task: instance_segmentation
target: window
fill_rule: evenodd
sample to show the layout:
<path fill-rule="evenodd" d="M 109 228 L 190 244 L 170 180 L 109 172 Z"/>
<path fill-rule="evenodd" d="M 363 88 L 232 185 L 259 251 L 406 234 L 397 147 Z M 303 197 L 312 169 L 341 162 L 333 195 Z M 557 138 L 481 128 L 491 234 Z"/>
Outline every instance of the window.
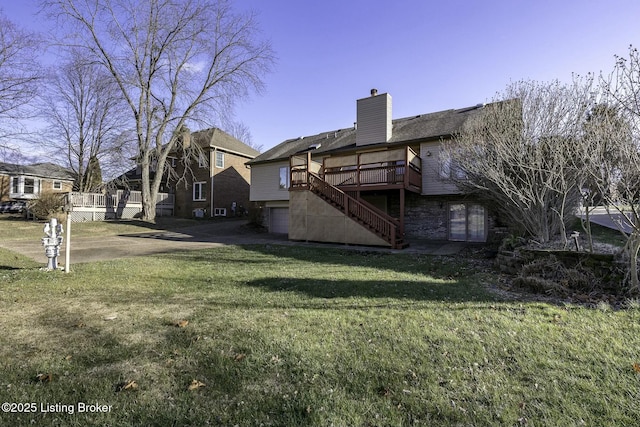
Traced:
<path fill-rule="evenodd" d="M 60 181 L 53 181 L 52 189 L 53 188 L 55 190 L 62 190 L 62 182 Z"/>
<path fill-rule="evenodd" d="M 175 168 L 177 165 L 177 158 L 175 157 L 168 157 L 167 161 L 172 168 Z"/>
<path fill-rule="evenodd" d="M 205 155 L 201 153 L 199 156 L 198 163 L 199 167 L 202 168 L 206 168 L 207 166 L 207 161 Z"/>
<path fill-rule="evenodd" d="M 289 167 L 280 167 L 279 172 L 279 188 L 282 189 L 288 189 L 290 185 L 290 178 Z"/>
<path fill-rule="evenodd" d="M 12 197 L 25 198 L 34 198 L 38 196 L 40 191 L 40 180 L 33 178 L 26 177 L 22 176 L 11 177 L 11 191 Z"/>
<path fill-rule="evenodd" d="M 455 241 L 486 242 L 487 221 L 486 210 L 482 205 L 475 204 L 455 203 L 449 204 L 449 240 Z"/>
<path fill-rule="evenodd" d="M 465 179 L 466 175 L 465 171 L 460 167 L 458 163 L 454 161 L 448 153 L 441 153 L 440 166 L 440 177 L 446 179 L 456 178 L 457 179 Z"/>
<path fill-rule="evenodd" d="M 193 186 L 193 200 L 196 201 L 202 201 L 206 200 L 205 192 L 205 188 L 206 182 L 195 182 Z"/>
<path fill-rule="evenodd" d="M 214 216 L 226 216 L 226 208 L 215 208 L 214 211 Z"/>
<path fill-rule="evenodd" d="M 24 193 L 27 194 L 35 194 L 36 186 L 36 180 L 32 178 L 25 178 L 24 181 Z"/>
<path fill-rule="evenodd" d="M 224 168 L 224 153 L 219 151 L 216 151 L 215 154 L 215 167 L 220 168 Z"/>

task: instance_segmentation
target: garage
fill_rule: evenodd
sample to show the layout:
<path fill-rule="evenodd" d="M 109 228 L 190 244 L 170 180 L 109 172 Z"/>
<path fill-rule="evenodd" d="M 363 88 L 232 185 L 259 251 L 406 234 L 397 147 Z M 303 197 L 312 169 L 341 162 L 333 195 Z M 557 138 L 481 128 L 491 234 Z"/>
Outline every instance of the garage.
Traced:
<path fill-rule="evenodd" d="M 270 216 L 269 232 L 272 233 L 284 234 L 288 234 L 289 224 L 289 209 L 280 207 L 272 207 L 269 212 Z"/>

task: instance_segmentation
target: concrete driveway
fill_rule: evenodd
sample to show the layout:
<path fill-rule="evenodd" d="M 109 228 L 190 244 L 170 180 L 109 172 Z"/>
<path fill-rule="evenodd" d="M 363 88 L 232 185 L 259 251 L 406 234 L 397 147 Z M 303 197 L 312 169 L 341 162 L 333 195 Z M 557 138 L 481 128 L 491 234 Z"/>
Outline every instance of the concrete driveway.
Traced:
<path fill-rule="evenodd" d="M 630 234 L 633 229 L 631 220 L 627 216 L 615 211 L 614 209 L 610 209 L 610 215 L 604 207 L 596 207 L 588 213 L 590 222 L 609 228 Z M 585 219 L 585 215 L 582 210 L 580 214 Z"/>
<path fill-rule="evenodd" d="M 418 242 L 403 250 L 396 250 L 338 244 L 328 244 L 308 242 L 297 242 L 289 241 L 286 235 L 276 235 L 263 232 L 249 226 L 245 220 L 225 220 L 172 230 L 158 230 L 140 233 L 95 237 L 74 237 L 72 226 L 70 260 L 71 264 L 157 254 L 185 250 L 194 250 L 231 245 L 256 244 L 274 244 L 344 248 L 358 250 L 411 253 L 421 253 L 437 255 L 454 255 L 465 247 L 464 243 L 452 242 Z M 0 242 L 1 247 L 20 253 L 46 265 L 47 259 L 40 241 Z M 64 242 L 59 259 L 59 264 L 64 264 Z"/>

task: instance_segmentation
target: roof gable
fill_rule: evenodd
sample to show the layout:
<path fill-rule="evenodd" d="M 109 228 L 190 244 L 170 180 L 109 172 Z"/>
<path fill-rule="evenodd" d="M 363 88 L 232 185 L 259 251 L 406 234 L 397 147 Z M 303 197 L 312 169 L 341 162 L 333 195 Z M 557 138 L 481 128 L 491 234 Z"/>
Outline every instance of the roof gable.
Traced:
<path fill-rule="evenodd" d="M 215 148 L 239 154 L 248 158 L 254 158 L 260 154 L 258 151 L 225 132 L 217 128 L 211 128 L 198 131 L 192 133 L 192 140 L 196 141 L 199 146 L 204 147 Z"/>

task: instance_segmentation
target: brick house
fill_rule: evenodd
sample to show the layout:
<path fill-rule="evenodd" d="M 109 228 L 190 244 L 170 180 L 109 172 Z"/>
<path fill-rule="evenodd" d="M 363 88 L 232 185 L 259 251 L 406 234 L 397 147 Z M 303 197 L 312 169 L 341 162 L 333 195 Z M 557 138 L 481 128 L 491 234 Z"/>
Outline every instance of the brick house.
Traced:
<path fill-rule="evenodd" d="M 52 163 L 39 163 L 28 165 L 21 165 L 6 163 L 0 163 L 0 201 L 24 201 L 36 199 L 44 192 L 53 192 L 66 193 L 72 191 L 74 180 L 74 175 L 72 171 Z"/>
<path fill-rule="evenodd" d="M 372 90 L 370 97 L 357 100 L 357 121 L 352 128 L 332 130 L 315 135 L 287 140 L 249 161 L 251 169 L 251 184 L 250 200 L 262 206 L 264 224 L 272 233 L 287 233 L 290 239 L 382 246 L 400 248 L 417 239 L 484 242 L 493 237 L 495 219 L 488 207 L 460 191 L 450 179 L 457 169 L 439 151 L 470 118 L 482 113 L 483 105 L 393 119 L 391 96 Z"/>
<path fill-rule="evenodd" d="M 202 150 L 201 158 L 191 163 L 191 173 L 184 173 L 184 165 L 181 161 L 182 156 L 179 151 L 172 152 L 168 160 L 179 176 L 184 176 L 183 182 L 171 183 L 171 189 L 175 194 L 175 204 L 174 215 L 181 217 L 230 217 L 244 215 L 249 206 L 250 172 L 245 163 L 257 156 L 259 152 L 216 127 L 191 133 L 190 144 L 197 144 Z"/>

